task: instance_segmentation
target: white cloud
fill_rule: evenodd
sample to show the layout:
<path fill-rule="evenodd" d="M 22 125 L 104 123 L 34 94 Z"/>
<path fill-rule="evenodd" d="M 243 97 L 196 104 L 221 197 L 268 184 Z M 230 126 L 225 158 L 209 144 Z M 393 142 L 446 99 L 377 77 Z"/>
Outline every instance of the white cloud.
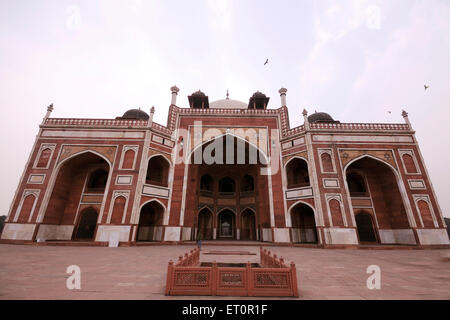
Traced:
<path fill-rule="evenodd" d="M 314 26 L 315 43 L 310 51 L 306 60 L 301 63 L 300 68 L 300 89 L 305 92 L 304 101 L 308 104 L 314 103 L 314 97 L 318 87 L 322 87 L 336 80 L 337 73 L 339 69 L 339 62 L 327 45 L 340 41 L 347 35 L 354 30 L 363 27 L 370 29 L 377 30 L 381 28 L 381 8 L 373 4 L 369 5 L 367 1 L 353 0 L 351 1 L 338 1 L 326 2 L 324 7 L 319 3 L 315 9 Z"/>

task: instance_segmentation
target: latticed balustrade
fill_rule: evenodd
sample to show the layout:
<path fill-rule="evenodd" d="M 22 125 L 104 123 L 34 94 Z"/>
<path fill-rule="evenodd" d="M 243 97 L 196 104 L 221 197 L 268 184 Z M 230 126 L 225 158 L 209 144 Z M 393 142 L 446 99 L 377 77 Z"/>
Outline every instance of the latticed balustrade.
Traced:
<path fill-rule="evenodd" d="M 200 249 L 192 250 L 184 255 L 179 257 L 178 263 L 169 262 L 168 267 L 166 287 L 166 295 L 207 295 L 230 296 L 298 296 L 297 280 L 295 264 L 286 265 L 283 259 L 271 254 L 270 251 L 260 248 L 260 265 L 252 264 L 249 262 L 245 264 L 236 264 L 236 267 L 229 266 L 230 264 L 220 263 L 214 262 L 207 266 L 200 266 Z"/>

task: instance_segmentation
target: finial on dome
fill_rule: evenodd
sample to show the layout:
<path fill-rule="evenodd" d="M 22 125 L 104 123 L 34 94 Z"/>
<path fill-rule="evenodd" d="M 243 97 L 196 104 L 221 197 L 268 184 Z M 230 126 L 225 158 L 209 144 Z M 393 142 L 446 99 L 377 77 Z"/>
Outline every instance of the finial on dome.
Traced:
<path fill-rule="evenodd" d="M 53 103 L 51 104 L 47 107 L 47 111 L 52 112 L 54 108 L 53 105 Z"/>
<path fill-rule="evenodd" d="M 404 110 L 402 110 L 402 115 L 401 113 L 402 117 L 406 118 L 407 116 L 408 118 L 408 113 Z"/>
<path fill-rule="evenodd" d="M 226 99 L 229 100 L 229 90 L 227 89 L 226 95 Z"/>
<path fill-rule="evenodd" d="M 304 115 L 302 116 L 307 116 L 308 114 L 307 110 L 304 108 L 302 114 Z"/>
<path fill-rule="evenodd" d="M 155 112 L 155 108 L 153 105 L 150 110 L 150 113 L 154 113 Z"/>

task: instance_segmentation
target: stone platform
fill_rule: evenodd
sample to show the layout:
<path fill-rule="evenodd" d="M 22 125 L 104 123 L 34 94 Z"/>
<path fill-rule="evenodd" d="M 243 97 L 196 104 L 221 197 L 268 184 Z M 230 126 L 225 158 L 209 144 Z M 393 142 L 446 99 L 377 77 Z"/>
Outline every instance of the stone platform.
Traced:
<path fill-rule="evenodd" d="M 0 244 L 0 299 L 181 299 L 237 299 L 232 297 L 169 297 L 164 295 L 167 266 L 168 261 L 176 259 L 194 246 L 184 245 L 165 246 L 160 245 L 112 248 L 104 247 L 16 245 Z M 450 250 L 403 250 L 393 248 L 389 250 L 326 250 L 315 248 L 271 246 L 270 250 L 279 256 L 286 257 L 287 262 L 293 261 L 297 268 L 299 299 L 450 299 Z M 201 261 L 214 261 L 235 263 L 259 261 L 259 247 L 251 245 L 238 247 L 229 245 L 213 246 L 203 244 Z M 67 290 L 65 281 L 69 276 L 66 272 L 68 265 L 78 265 L 81 269 L 81 290 Z M 369 276 L 366 272 L 368 265 L 378 265 L 381 269 L 381 290 L 367 290 L 366 281 Z M 224 255 L 203 254 L 212 251 L 246 251 L 254 254 Z"/>

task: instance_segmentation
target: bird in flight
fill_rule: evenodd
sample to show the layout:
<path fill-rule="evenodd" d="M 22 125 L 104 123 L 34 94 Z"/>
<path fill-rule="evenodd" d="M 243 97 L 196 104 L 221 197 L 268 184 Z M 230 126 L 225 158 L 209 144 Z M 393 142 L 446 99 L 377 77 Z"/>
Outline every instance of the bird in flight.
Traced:
<path fill-rule="evenodd" d="M 265 65 L 268 63 L 268 59 L 267 58 L 264 64 Z"/>
<path fill-rule="evenodd" d="M 391 114 L 391 111 L 387 111 L 387 113 Z"/>
<path fill-rule="evenodd" d="M 430 86 L 424 85 L 424 88 L 426 91 L 429 87 Z"/>

